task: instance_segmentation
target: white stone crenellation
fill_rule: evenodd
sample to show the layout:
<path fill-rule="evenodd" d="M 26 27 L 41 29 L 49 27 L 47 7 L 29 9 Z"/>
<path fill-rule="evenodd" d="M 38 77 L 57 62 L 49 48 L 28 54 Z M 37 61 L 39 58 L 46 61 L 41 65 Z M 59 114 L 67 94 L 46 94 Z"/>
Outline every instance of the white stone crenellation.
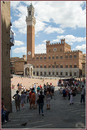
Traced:
<path fill-rule="evenodd" d="M 36 22 L 36 21 L 35 17 L 30 17 L 30 18 L 26 16 L 26 21 L 27 25 L 31 25 L 35 26 Z"/>

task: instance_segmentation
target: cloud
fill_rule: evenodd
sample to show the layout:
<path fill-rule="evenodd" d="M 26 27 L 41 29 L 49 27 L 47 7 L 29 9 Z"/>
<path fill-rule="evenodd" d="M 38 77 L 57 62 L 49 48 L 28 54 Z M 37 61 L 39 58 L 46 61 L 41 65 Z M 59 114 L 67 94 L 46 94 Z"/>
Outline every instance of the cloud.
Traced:
<path fill-rule="evenodd" d="M 11 1 L 11 7 L 14 9 L 16 9 L 17 5 L 18 7 L 20 3 L 20 1 Z"/>
<path fill-rule="evenodd" d="M 19 12 L 19 14 L 17 14 L 18 19 L 13 22 L 13 27 L 18 29 L 19 32 L 23 34 L 26 34 L 26 23 L 25 19 L 26 21 L 27 12 L 27 8 L 26 7 L 21 5 L 22 6 L 20 6 L 16 8 Z"/>
<path fill-rule="evenodd" d="M 18 47 L 20 48 L 15 48 L 13 51 L 13 53 L 19 54 L 17 53 L 22 53 L 26 54 L 26 47 Z"/>
<path fill-rule="evenodd" d="M 38 44 L 40 45 L 35 46 L 35 53 L 37 54 L 42 53 L 46 53 L 46 44 Z"/>
<path fill-rule="evenodd" d="M 65 37 L 65 40 L 68 44 L 73 45 L 74 42 L 86 42 L 86 37 L 76 37 L 72 35 L 60 35 L 62 36 L 57 36 L 57 39 L 52 40 L 52 42 L 59 42 L 61 40 L 59 39 L 64 39 Z"/>
<path fill-rule="evenodd" d="M 56 28 L 49 26 L 45 29 L 44 33 L 45 32 L 48 34 L 56 32 L 61 34 L 65 31 L 64 30 L 60 28 Z"/>
<path fill-rule="evenodd" d="M 46 25 L 47 24 L 43 22 L 38 19 L 36 19 L 36 23 L 35 30 L 36 35 L 37 33 L 44 30 Z"/>
<path fill-rule="evenodd" d="M 36 34 L 41 31 L 42 31 L 46 30 L 46 33 L 58 32 L 56 33 L 60 32 L 56 30 L 56 28 L 52 28 L 52 31 L 50 30 L 47 30 L 47 24 L 46 23 L 47 21 L 50 25 L 52 19 L 52 22 L 58 24 L 56 25 L 60 25 L 60 28 L 64 28 L 69 27 L 75 29 L 73 28 L 82 27 L 86 27 L 86 9 L 83 10 L 82 7 L 83 3 L 86 3 L 83 1 L 34 1 L 32 2 L 35 8 L 36 25 L 35 28 Z M 19 18 L 17 19 L 13 22 L 14 27 L 18 28 L 18 31 L 21 33 L 25 34 L 26 32 L 26 24 L 25 20 L 27 15 L 27 6 L 31 3 L 28 1 L 21 1 L 23 2 L 15 1 L 16 2 L 11 1 L 11 8 L 12 8 L 19 12 L 15 15 Z M 27 5 L 23 5 L 24 2 Z M 60 31 L 62 34 L 62 30 Z M 49 26 L 48 28 L 49 29 Z"/>
<path fill-rule="evenodd" d="M 15 39 L 15 44 L 13 45 L 18 46 L 20 46 L 24 44 L 22 41 L 16 41 Z"/>
<path fill-rule="evenodd" d="M 45 41 L 41 41 L 44 43 L 46 43 L 47 40 L 43 40 Z"/>
<path fill-rule="evenodd" d="M 79 45 L 75 47 L 77 48 L 75 49 L 80 50 L 86 50 L 86 44 L 82 44 L 80 47 Z"/>

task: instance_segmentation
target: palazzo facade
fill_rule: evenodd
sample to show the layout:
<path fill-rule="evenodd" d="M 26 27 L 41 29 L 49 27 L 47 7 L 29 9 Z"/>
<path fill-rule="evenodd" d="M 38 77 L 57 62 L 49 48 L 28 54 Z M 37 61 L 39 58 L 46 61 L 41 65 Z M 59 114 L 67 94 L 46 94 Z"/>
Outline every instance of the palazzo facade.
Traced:
<path fill-rule="evenodd" d="M 34 8 L 31 3 L 31 5 L 27 8 L 28 12 L 28 16 L 26 17 L 27 31 L 27 64 L 29 64 L 33 66 L 33 75 L 36 76 L 47 76 L 52 77 L 50 76 L 63 77 L 63 76 L 70 77 L 80 77 L 82 74 L 82 65 L 83 55 L 82 51 L 78 50 L 72 51 L 70 45 L 66 43 L 65 39 L 61 39 L 61 42 L 59 43 L 50 43 L 50 41 L 46 41 L 46 53 L 42 54 L 35 54 L 35 26 L 36 20 L 34 16 Z"/>

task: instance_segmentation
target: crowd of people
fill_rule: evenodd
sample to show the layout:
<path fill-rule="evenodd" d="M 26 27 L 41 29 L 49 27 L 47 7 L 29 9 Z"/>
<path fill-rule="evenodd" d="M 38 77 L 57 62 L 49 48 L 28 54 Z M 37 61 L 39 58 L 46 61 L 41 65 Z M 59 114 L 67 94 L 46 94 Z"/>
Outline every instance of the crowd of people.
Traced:
<path fill-rule="evenodd" d="M 36 86 L 35 84 L 32 88 L 28 89 L 27 89 L 20 84 L 19 83 L 17 84 L 18 90 L 17 89 L 15 96 L 14 94 L 13 98 L 15 101 L 15 103 L 16 111 L 20 111 L 22 109 L 23 111 L 25 103 L 29 103 L 29 108 L 32 109 L 37 109 L 38 107 L 38 113 L 42 115 L 43 116 L 44 116 L 44 112 L 43 110 L 44 104 L 44 100 L 46 104 L 46 109 L 49 110 L 50 110 L 51 107 L 50 102 L 54 95 L 55 90 L 55 86 L 51 83 L 49 84 L 48 82 L 42 86 L 40 85 L 36 87 Z M 74 96 L 76 96 L 78 92 L 78 87 L 81 86 L 81 97 L 80 102 L 83 103 L 81 102 L 85 103 L 85 88 L 84 83 L 78 80 L 79 81 L 73 80 L 59 80 L 58 85 L 59 86 L 62 88 L 63 88 L 62 91 L 63 98 L 66 99 L 67 97 L 68 101 L 69 99 L 70 105 L 74 104 Z M 2 99 L 2 122 L 7 122 L 9 120 L 8 116 L 9 114 L 9 112 L 5 107 Z M 21 86 L 23 87 L 18 87 Z"/>
<path fill-rule="evenodd" d="M 84 84 L 85 86 L 85 81 L 76 80 L 72 79 L 66 80 L 62 80 L 60 79 L 58 83 L 58 85 L 63 87 L 63 88 L 61 92 L 63 95 L 63 96 L 65 100 L 68 96 L 68 100 L 70 100 L 70 105 L 74 104 L 74 96 L 76 96 L 76 93 L 77 95 L 79 90 L 81 94 L 81 98 L 80 102 L 83 103 L 81 102 L 85 103 L 85 88 Z"/>
<path fill-rule="evenodd" d="M 53 83 L 47 84 L 49 83 L 45 84 L 42 86 L 40 85 L 36 88 L 35 86 L 29 89 L 30 90 L 26 89 L 25 91 L 25 89 L 20 91 L 21 93 L 21 95 L 20 95 L 18 90 L 17 89 L 15 96 L 14 94 L 13 99 L 15 99 L 15 101 L 16 111 L 20 111 L 20 104 L 22 109 L 24 108 L 24 104 L 29 102 L 30 109 L 36 109 L 37 107 L 38 105 L 39 107 L 38 106 L 39 110 L 39 115 L 42 111 L 42 115 L 44 115 L 43 112 L 44 101 L 46 98 L 47 110 L 51 109 L 50 108 L 50 101 L 52 98 L 53 97 L 55 88 L 52 84 Z"/>

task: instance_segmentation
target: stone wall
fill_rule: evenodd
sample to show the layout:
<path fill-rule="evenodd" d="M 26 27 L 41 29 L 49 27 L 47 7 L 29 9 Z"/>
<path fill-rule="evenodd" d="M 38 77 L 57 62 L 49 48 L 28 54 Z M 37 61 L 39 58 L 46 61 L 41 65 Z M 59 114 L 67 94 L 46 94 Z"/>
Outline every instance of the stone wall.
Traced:
<path fill-rule="evenodd" d="M 2 96 L 4 99 L 4 105 L 5 105 L 7 109 L 11 111 L 12 110 L 11 97 L 11 88 L 10 73 L 10 2 L 8 1 L 2 1 L 1 4 L 1 21 L 2 27 L 1 25 L 2 29 L 1 28 L 2 36 L 1 38 L 2 42 L 1 44 L 2 48 L 2 66 L 1 64 L 2 68 Z"/>
<path fill-rule="evenodd" d="M 20 74 L 18 75 L 23 74 L 24 74 L 24 67 L 25 61 L 24 60 L 22 61 L 16 61 L 15 64 L 15 74 Z"/>

